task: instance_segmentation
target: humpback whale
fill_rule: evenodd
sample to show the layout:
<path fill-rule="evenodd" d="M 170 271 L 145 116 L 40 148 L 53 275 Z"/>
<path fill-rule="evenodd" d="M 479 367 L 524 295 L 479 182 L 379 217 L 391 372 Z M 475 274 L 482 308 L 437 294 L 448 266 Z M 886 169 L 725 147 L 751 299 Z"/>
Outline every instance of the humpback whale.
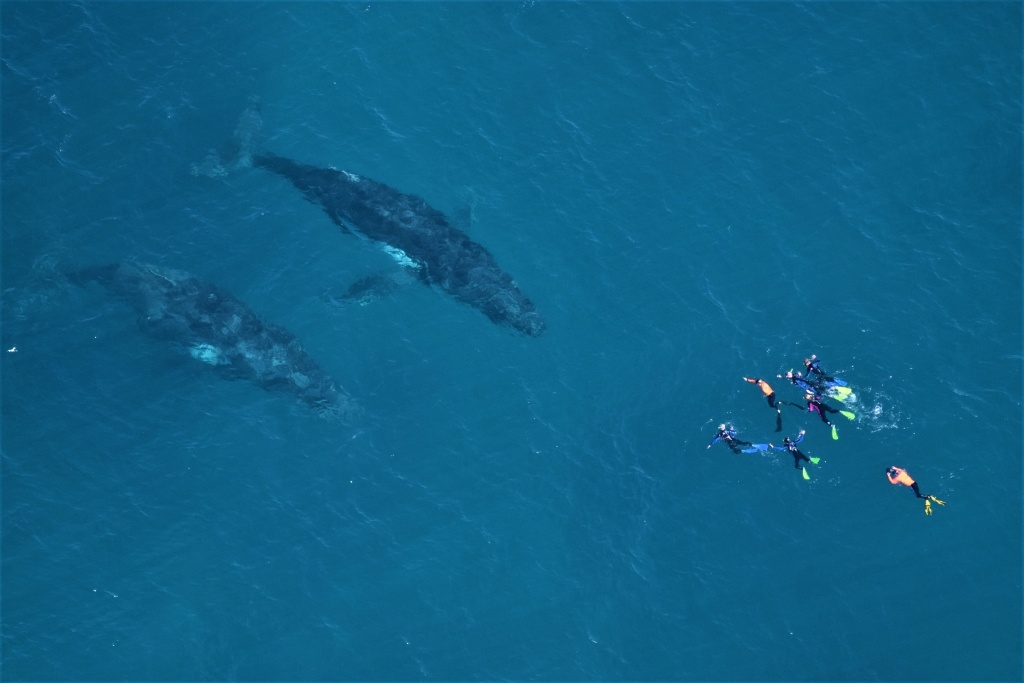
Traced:
<path fill-rule="evenodd" d="M 189 273 L 147 264 L 126 262 L 85 268 L 67 274 L 70 280 L 82 286 L 95 281 L 127 302 L 137 313 L 140 327 L 151 336 L 170 341 L 187 351 L 191 358 L 211 366 L 223 376 L 233 379 L 247 379 L 267 390 L 291 394 L 322 416 L 350 419 L 360 412 L 354 400 L 334 383 L 300 345 L 294 336 L 284 328 L 261 321 L 243 302 L 230 293 Z"/>
<path fill-rule="evenodd" d="M 446 216 L 419 197 L 401 192 L 385 184 L 344 171 L 307 165 L 269 153 L 251 156 L 252 165 L 277 173 L 292 183 L 309 201 L 320 206 L 343 231 L 370 239 L 415 273 L 423 284 L 435 285 L 458 300 L 478 309 L 496 324 L 507 326 L 531 336 L 538 336 L 546 329 L 543 319 L 509 274 L 501 269 L 490 252 L 450 224 Z"/>

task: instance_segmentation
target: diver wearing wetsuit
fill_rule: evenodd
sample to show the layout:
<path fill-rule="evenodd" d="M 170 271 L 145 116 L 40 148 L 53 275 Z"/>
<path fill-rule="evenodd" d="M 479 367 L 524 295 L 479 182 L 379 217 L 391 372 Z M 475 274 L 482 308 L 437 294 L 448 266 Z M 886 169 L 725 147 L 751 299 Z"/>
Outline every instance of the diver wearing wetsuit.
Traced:
<path fill-rule="evenodd" d="M 803 361 L 807 371 L 806 379 L 813 383 L 819 384 L 825 387 L 836 386 L 846 386 L 845 382 L 827 374 L 820 368 L 820 361 L 814 353 L 810 358 L 805 358 Z"/>
<path fill-rule="evenodd" d="M 805 434 L 805 430 L 801 430 L 795 440 L 791 440 L 789 437 L 785 437 L 782 446 L 776 446 L 770 443 L 769 447 L 775 450 L 786 450 L 790 452 L 794 459 L 794 466 L 798 469 L 803 469 L 800 463 L 801 460 L 811 462 L 811 459 L 801 452 L 796 445 L 800 443 L 803 439 Z"/>
<path fill-rule="evenodd" d="M 917 498 L 921 498 L 926 499 L 930 497 L 926 495 L 922 495 L 916 482 L 909 474 L 906 470 L 893 466 L 887 468 L 886 474 L 890 484 L 907 486 L 911 488 L 915 494 Z"/>
<path fill-rule="evenodd" d="M 944 507 L 946 503 L 932 495 L 922 494 L 915 480 L 909 474 L 906 470 L 895 466 L 890 466 L 886 471 L 886 475 L 889 482 L 894 485 L 902 485 L 910 487 L 918 498 L 925 500 L 924 507 L 924 511 L 926 515 L 932 515 L 932 502 Z"/>
<path fill-rule="evenodd" d="M 830 426 L 834 426 L 828 418 L 825 413 L 839 413 L 840 411 L 822 402 L 821 396 L 812 391 L 807 391 L 805 395 L 807 402 L 807 407 L 808 411 L 818 413 L 822 421 Z"/>
<path fill-rule="evenodd" d="M 736 438 L 736 429 L 731 425 L 720 424 L 716 435 L 708 445 L 707 448 L 709 448 L 720 440 L 725 441 L 726 443 L 734 453 L 740 453 L 739 445 L 751 446 L 751 442 L 743 441 Z"/>
<path fill-rule="evenodd" d="M 767 382 L 760 378 L 754 379 L 743 377 L 744 381 L 757 385 L 765 396 L 769 406 L 780 412 L 777 402 L 775 392 Z"/>
<path fill-rule="evenodd" d="M 817 392 L 824 388 L 814 383 L 810 378 L 806 378 L 799 372 L 794 373 L 791 369 L 784 375 L 777 375 L 777 377 L 787 379 L 795 386 L 805 391 Z"/>

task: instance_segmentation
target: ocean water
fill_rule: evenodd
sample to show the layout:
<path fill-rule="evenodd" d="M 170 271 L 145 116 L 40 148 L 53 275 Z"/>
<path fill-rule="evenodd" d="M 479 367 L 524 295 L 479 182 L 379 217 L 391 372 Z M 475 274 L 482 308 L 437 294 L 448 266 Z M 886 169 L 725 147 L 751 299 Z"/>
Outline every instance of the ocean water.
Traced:
<path fill-rule="evenodd" d="M 1022 21 L 1019 3 L 497 3 L 2 3 L 2 676 L 8 680 L 874 680 L 1021 681 Z M 466 221 L 464 229 L 513 275 L 548 323 L 541 338 L 518 336 L 437 290 L 413 284 L 364 306 L 331 303 L 354 280 L 395 267 L 383 253 L 342 232 L 282 179 L 252 168 L 215 179 L 191 175 L 191 165 L 226 146 L 251 97 L 263 102 L 259 149 L 377 179 Z M 139 330 L 132 310 L 96 287 L 74 287 L 61 274 L 68 268 L 129 259 L 190 271 L 236 294 L 265 319 L 285 327 L 363 407 L 364 418 L 344 425 L 322 419 L 288 397 L 217 376 Z M 740 378 L 764 375 L 789 402 L 801 396 L 775 377 L 813 352 L 855 389 L 857 420 L 838 419 L 838 441 L 814 417 L 786 406 L 781 434 L 759 391 Z M 754 442 L 807 431 L 802 450 L 821 459 L 805 482 L 783 455 L 737 455 L 707 443 L 723 420 Z M 925 490 L 949 503 L 927 518 L 909 490 L 888 485 L 884 468 L 905 466 Z"/>

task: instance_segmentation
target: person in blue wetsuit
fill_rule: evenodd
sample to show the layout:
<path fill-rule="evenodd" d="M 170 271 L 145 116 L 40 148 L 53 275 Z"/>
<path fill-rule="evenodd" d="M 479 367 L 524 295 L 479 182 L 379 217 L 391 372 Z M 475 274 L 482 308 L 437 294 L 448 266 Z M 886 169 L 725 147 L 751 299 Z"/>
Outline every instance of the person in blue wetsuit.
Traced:
<path fill-rule="evenodd" d="M 810 381 L 799 372 L 794 373 L 791 369 L 784 375 L 777 375 L 777 377 L 787 379 L 795 386 L 805 391 L 811 391 L 815 392 L 819 391 L 824 387 L 820 387 Z"/>
<path fill-rule="evenodd" d="M 731 425 L 720 424 L 716 435 L 708 445 L 707 448 L 709 448 L 720 440 L 725 442 L 734 453 L 740 453 L 740 445 L 750 446 L 751 442 L 740 440 L 736 438 L 736 429 Z"/>
<path fill-rule="evenodd" d="M 791 440 L 789 437 L 785 437 L 782 445 L 778 446 L 768 443 L 769 447 L 775 450 L 786 450 L 793 456 L 795 469 L 803 469 L 800 463 L 804 461 L 811 463 L 813 461 L 799 450 L 797 446 L 803 439 L 805 434 L 805 430 L 801 430 L 795 440 Z"/>

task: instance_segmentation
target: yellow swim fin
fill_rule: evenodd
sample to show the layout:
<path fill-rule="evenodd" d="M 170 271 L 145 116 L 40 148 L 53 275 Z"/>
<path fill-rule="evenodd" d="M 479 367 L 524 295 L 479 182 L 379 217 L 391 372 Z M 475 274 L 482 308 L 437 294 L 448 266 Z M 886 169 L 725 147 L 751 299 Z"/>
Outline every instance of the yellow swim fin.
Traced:
<path fill-rule="evenodd" d="M 929 499 L 926 499 L 924 505 L 924 511 L 927 516 L 931 516 L 932 515 L 932 511 L 931 502 Z"/>
<path fill-rule="evenodd" d="M 946 504 L 945 502 L 935 497 L 930 495 L 928 498 L 931 502 L 935 502 L 937 504 L 941 506 L 945 506 Z"/>
<path fill-rule="evenodd" d="M 806 469 L 807 468 L 801 468 L 802 474 L 803 479 L 808 480 L 810 480 L 810 477 Z"/>

